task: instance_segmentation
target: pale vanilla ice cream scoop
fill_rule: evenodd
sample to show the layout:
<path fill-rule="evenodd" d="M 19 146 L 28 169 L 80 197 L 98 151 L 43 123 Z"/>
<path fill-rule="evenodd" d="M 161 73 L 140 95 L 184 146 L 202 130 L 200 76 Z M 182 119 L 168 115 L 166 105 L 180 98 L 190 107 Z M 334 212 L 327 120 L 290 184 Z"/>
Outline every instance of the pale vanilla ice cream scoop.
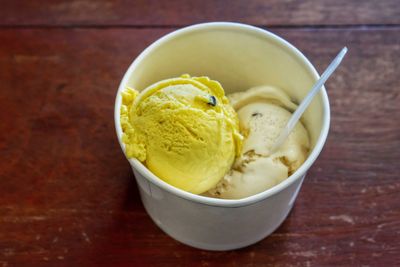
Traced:
<path fill-rule="evenodd" d="M 265 86 L 260 86 L 248 90 L 244 92 L 236 93 L 228 96 L 234 108 L 238 114 L 241 130 L 245 138 L 241 155 L 237 158 L 230 172 L 220 181 L 216 187 L 208 191 L 206 195 L 220 198 L 231 199 L 237 199 L 247 197 L 264 191 L 276 185 L 284 180 L 300 167 L 307 157 L 310 144 L 308 133 L 301 122 L 298 123 L 282 146 L 276 151 L 271 153 L 271 148 L 279 134 L 286 125 L 293 112 L 297 107 L 283 91 L 273 87 Z"/>
<path fill-rule="evenodd" d="M 124 134 L 122 140 L 125 145 L 126 154 L 128 158 L 135 158 L 145 164 L 148 169 L 161 179 L 176 187 L 195 194 L 200 194 L 214 187 L 231 168 L 236 156 L 240 154 L 242 139 L 239 129 L 239 123 L 236 113 L 229 103 L 222 87 L 217 81 L 211 80 L 207 77 L 191 77 L 187 74 L 183 76 L 160 81 L 150 86 L 140 93 L 132 89 L 125 90 L 122 94 L 121 119 L 121 126 Z"/>

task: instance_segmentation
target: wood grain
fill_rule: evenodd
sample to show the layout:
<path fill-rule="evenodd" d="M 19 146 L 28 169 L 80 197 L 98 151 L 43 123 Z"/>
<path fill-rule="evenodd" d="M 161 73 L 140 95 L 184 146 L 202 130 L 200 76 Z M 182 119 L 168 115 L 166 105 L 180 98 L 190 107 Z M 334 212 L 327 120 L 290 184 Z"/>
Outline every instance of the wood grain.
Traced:
<path fill-rule="evenodd" d="M 357 29 L 316 29 L 312 30 L 282 29 L 275 31 L 301 49 L 321 71 L 344 44 L 349 47 L 349 53 L 343 64 L 327 84 L 332 108 L 332 125 L 327 145 L 306 179 L 293 211 L 281 227 L 269 237 L 255 245 L 241 250 L 228 252 L 205 252 L 188 247 L 171 239 L 155 226 L 143 209 L 129 165 L 123 156 L 116 139 L 113 123 L 113 104 L 118 83 L 129 64 L 147 45 L 170 30 L 165 29 L 1 29 L 0 34 L 0 162 L 0 266 L 250 266 L 394 266 L 400 262 L 400 185 L 396 168 L 400 157 L 400 125 L 396 119 L 400 113 L 400 67 L 397 60 L 400 56 L 400 29 L 361 30 Z"/>
<path fill-rule="evenodd" d="M 377 1 L 373 0 L 355 1 L 339 0 L 335 1 L 327 0 L 284 1 L 274 0 L 267 1 L 261 0 L 216 0 L 193 1 L 177 0 L 172 1 L 146 0 L 104 0 L 100 1 L 80 0 L 62 0 L 26 1 L 16 0 L 14 1 L 1 1 L 0 16 L 0 25 L 42 25 L 53 26 L 57 25 L 78 26 L 88 25 L 103 26 L 115 25 L 120 26 L 163 26 L 172 25 L 179 26 L 208 21 L 235 21 L 259 25 L 277 26 L 320 25 L 361 25 L 400 24 L 400 6 L 398 0 L 387 0 Z"/>

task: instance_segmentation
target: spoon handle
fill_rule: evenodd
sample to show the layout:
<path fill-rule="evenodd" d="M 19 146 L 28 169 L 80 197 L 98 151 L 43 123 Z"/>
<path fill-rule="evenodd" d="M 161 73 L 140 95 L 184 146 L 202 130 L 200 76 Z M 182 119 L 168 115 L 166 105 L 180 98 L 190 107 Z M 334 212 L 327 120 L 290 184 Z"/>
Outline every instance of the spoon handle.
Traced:
<path fill-rule="evenodd" d="M 340 64 L 342 60 L 347 52 L 347 47 L 344 47 L 330 64 L 320 78 L 315 84 L 307 95 L 292 115 L 284 129 L 281 132 L 274 144 L 271 150 L 271 153 L 275 151 L 282 145 L 301 117 L 304 112 L 311 102 L 314 97 L 319 91 L 327 80 Z"/>

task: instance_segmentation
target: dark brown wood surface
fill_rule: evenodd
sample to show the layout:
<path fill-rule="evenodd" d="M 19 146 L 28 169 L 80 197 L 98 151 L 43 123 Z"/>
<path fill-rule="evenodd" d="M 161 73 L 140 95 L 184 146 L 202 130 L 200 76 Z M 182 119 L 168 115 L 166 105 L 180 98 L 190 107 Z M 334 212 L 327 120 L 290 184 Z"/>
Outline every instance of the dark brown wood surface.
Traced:
<path fill-rule="evenodd" d="M 157 7 L 156 2 L 135 2 L 135 8 L 125 10 L 123 1 L 98 2 L 80 1 L 62 2 L 44 1 L 43 6 L 35 1 L 2 1 L 0 15 L 0 131 L 0 266 L 245 266 L 395 266 L 400 264 L 400 181 L 398 170 L 400 155 L 400 44 L 399 7 L 397 1 L 382 1 L 374 8 L 372 1 L 321 2 L 297 1 L 287 3 L 289 10 L 276 0 L 269 3 L 252 1 L 248 7 L 242 1 L 231 5 L 219 1 L 198 4 L 170 1 L 152 15 L 148 9 Z M 304 52 L 321 71 L 342 46 L 347 45 L 350 53 L 327 85 L 332 109 L 332 123 L 329 137 L 323 152 L 308 174 L 293 210 L 282 226 L 268 238 L 248 248 L 229 252 L 209 252 L 190 248 L 171 239 L 154 224 L 143 209 L 129 164 L 124 158 L 116 139 L 113 122 L 113 107 L 116 90 L 122 75 L 131 62 L 148 44 L 176 28 L 162 25 L 177 25 L 209 20 L 225 19 L 275 25 L 271 30 L 288 40 Z M 350 15 L 352 9 L 363 13 Z M 249 8 L 240 12 L 240 5 Z M 115 24 L 120 26 L 96 27 Z M 197 5 L 201 11 L 192 10 Z"/>
<path fill-rule="evenodd" d="M 307 0 L 299 1 L 291 0 L 287 1 L 273 0 L 207 0 L 197 1 L 175 0 L 171 1 L 149 0 L 102 0 L 98 1 L 84 0 L 53 0 L 31 1 L 17 0 L 11 1 L 1 0 L 0 17 L 0 25 L 45 25 L 49 26 L 60 25 L 68 26 L 75 25 L 108 26 L 112 25 L 119 26 L 127 25 L 134 26 L 160 26 L 183 25 L 208 21 L 236 21 L 259 25 L 293 26 L 316 25 L 357 25 L 362 24 L 377 25 L 386 24 L 391 25 L 400 23 L 400 9 L 398 0 L 334 0 Z"/>

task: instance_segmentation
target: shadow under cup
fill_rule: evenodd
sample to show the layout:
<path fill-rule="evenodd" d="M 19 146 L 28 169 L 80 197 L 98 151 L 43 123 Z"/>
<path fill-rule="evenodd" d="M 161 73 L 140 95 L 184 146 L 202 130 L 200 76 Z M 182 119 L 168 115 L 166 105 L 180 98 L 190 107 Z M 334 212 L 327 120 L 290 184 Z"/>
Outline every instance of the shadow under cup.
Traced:
<path fill-rule="evenodd" d="M 294 47 L 282 39 L 267 31 L 247 25 L 235 23 L 206 23 L 187 27 L 169 34 L 158 40 L 141 53 L 128 69 L 120 85 L 115 105 L 115 119 L 117 134 L 123 151 L 125 147 L 121 141 L 122 132 L 119 121 L 121 100 L 120 92 L 129 86 L 141 91 L 150 85 L 161 80 L 186 74 L 193 76 L 207 76 L 221 83 L 227 94 L 248 89 L 260 85 L 269 85 L 281 88 L 298 103 L 306 95 L 319 76 L 309 61 Z M 192 194 L 181 190 L 167 184 L 155 176 L 134 158 L 129 160 L 132 166 L 144 206 L 155 223 L 170 236 L 187 245 L 208 250 L 230 250 L 250 245 L 262 239 L 274 231 L 284 220 L 292 207 L 306 173 L 321 151 L 328 133 L 330 116 L 328 98 L 323 88 L 305 112 L 302 120 L 310 135 L 312 148 L 306 162 L 290 177 L 275 187 L 253 196 L 238 200 L 213 199 Z"/>

